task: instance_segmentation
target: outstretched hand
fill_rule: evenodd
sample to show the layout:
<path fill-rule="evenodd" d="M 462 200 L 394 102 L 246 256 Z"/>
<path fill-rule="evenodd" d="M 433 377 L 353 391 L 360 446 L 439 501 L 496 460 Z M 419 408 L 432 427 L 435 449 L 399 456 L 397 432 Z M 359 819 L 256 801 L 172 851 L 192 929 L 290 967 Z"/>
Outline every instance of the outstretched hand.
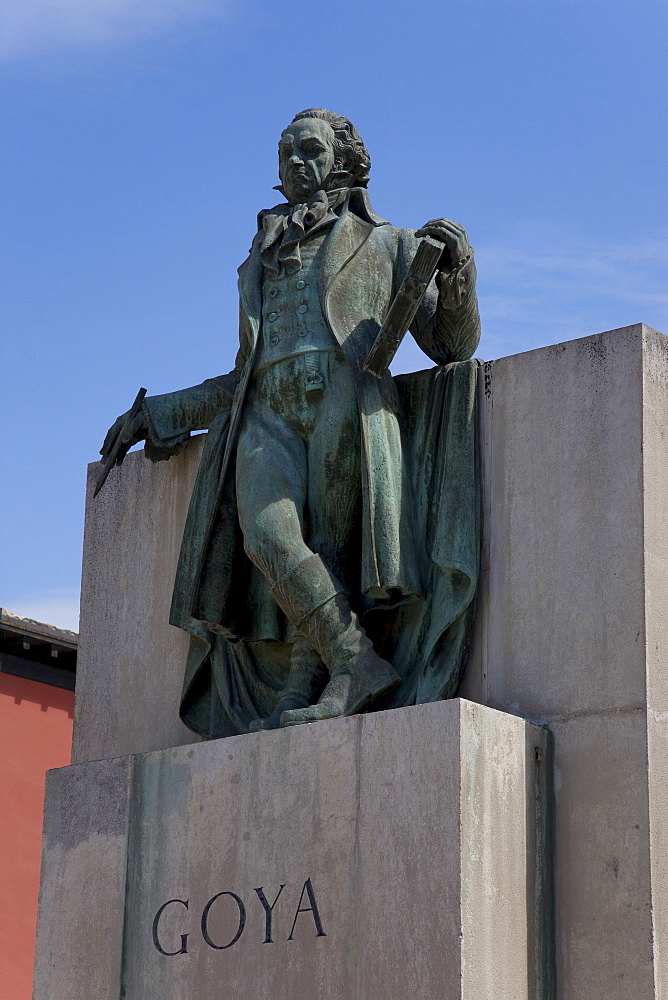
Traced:
<path fill-rule="evenodd" d="M 100 452 L 104 459 L 112 452 L 121 434 L 121 445 L 118 451 L 115 464 L 120 464 L 131 447 L 140 441 L 146 439 L 148 432 L 147 416 L 143 410 L 133 418 L 129 425 L 125 427 L 131 412 L 130 410 L 118 417 L 107 433 Z"/>
<path fill-rule="evenodd" d="M 467 234 L 464 228 L 452 220 L 442 218 L 431 220 L 415 233 L 418 238 L 430 236 L 444 243 L 450 257 L 450 269 L 456 267 L 458 263 L 467 257 L 471 250 Z"/>

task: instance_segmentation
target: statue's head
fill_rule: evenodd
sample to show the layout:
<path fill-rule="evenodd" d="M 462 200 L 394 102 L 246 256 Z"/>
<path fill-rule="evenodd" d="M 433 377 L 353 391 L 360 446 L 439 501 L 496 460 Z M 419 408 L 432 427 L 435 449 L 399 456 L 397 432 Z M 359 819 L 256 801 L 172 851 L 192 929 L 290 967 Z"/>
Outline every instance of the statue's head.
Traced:
<path fill-rule="evenodd" d="M 290 125 L 282 134 L 279 144 L 279 173 L 282 189 L 288 200 L 293 203 L 304 202 L 318 190 L 357 186 L 367 187 L 369 177 L 370 161 L 368 152 L 356 128 L 347 118 L 320 108 L 311 108 L 297 114 Z"/>

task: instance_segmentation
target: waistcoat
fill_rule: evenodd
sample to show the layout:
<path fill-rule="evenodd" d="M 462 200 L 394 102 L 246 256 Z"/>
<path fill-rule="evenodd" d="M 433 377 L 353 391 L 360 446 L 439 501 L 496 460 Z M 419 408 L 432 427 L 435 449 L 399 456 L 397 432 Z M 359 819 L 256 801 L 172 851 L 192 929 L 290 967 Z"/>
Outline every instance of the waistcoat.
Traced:
<path fill-rule="evenodd" d="M 318 284 L 324 242 L 331 229 L 303 241 L 300 245 L 302 264 L 300 270 L 293 274 L 277 273 L 265 270 L 262 288 L 262 322 L 260 336 L 261 342 L 256 361 L 256 371 L 289 357 L 312 352 L 338 350 L 338 346 L 325 320 L 319 299 Z"/>

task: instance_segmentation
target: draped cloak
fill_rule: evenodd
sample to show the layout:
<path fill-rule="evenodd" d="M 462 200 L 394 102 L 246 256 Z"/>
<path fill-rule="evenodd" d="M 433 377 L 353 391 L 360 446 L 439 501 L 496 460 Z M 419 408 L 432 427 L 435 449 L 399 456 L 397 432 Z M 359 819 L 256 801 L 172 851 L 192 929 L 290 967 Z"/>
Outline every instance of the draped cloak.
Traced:
<path fill-rule="evenodd" d="M 323 314 L 350 367 L 358 398 L 361 434 L 362 516 L 357 609 L 378 651 L 393 663 L 403 682 L 384 707 L 396 707 L 454 696 L 465 664 L 478 576 L 479 552 L 479 492 L 476 429 L 477 362 L 468 360 L 478 341 L 467 347 L 466 336 L 475 298 L 474 284 L 460 289 L 446 328 L 435 321 L 438 292 L 432 281 L 410 331 L 438 367 L 409 375 L 377 379 L 363 372 L 363 363 L 419 244 L 413 231 L 394 228 L 374 213 L 364 190 L 352 189 L 325 243 L 318 285 Z M 294 632 L 269 593 L 269 584 L 246 556 L 237 514 L 235 487 L 235 448 L 240 420 L 259 342 L 262 302 L 262 213 L 259 230 L 246 262 L 239 268 L 240 346 L 234 371 L 186 390 L 145 399 L 149 428 L 146 455 L 157 461 L 183 449 L 192 430 L 208 429 L 186 523 L 175 581 L 170 622 L 191 634 L 181 705 L 181 718 L 191 730 L 211 738 L 246 732 L 251 719 L 268 716 L 279 699 L 289 673 L 290 645 Z"/>

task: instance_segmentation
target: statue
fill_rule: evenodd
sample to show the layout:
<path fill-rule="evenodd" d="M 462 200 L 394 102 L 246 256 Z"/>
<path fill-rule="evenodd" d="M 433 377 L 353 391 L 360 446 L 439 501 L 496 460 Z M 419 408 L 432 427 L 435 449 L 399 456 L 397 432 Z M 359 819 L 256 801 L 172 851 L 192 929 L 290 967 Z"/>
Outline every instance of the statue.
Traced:
<path fill-rule="evenodd" d="M 208 432 L 186 523 L 169 621 L 191 634 L 181 710 L 184 723 L 208 738 L 319 720 L 454 696 L 465 664 L 478 575 L 479 525 L 475 414 L 477 363 L 471 360 L 480 334 L 473 254 L 463 227 L 446 219 L 435 219 L 416 231 L 395 228 L 374 212 L 367 193 L 370 157 L 350 120 L 320 108 L 300 112 L 280 136 L 279 149 L 280 205 L 261 212 L 249 256 L 239 269 L 240 316 L 239 349 L 234 370 L 192 388 L 137 400 L 134 414 L 120 417 L 109 431 L 100 453 L 120 461 L 133 444 L 144 439 L 146 457 L 158 462 L 181 451 L 193 430 Z M 409 330 L 436 367 L 413 375 L 372 377 L 363 367 L 389 307 L 425 235 L 443 242 L 445 262 L 429 285 Z"/>

